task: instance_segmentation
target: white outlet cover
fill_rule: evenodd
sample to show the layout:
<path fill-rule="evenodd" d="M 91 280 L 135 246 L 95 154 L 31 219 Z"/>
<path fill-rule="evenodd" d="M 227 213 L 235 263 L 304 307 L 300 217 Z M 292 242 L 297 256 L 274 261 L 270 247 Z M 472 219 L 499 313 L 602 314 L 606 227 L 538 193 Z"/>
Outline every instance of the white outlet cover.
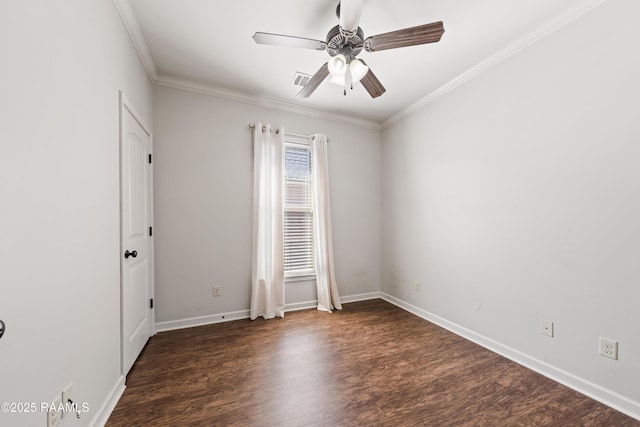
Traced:
<path fill-rule="evenodd" d="M 70 405 L 73 400 L 72 393 L 72 384 L 69 384 L 62 392 L 62 402 L 64 406 Z M 65 412 L 63 410 L 62 414 L 62 418 L 66 417 L 65 416 Z"/>
<path fill-rule="evenodd" d="M 541 334 L 549 337 L 553 337 L 554 335 L 553 321 L 542 320 L 541 322 L 540 329 Z"/>
<path fill-rule="evenodd" d="M 47 427 L 57 427 L 60 425 L 62 416 L 62 411 L 58 410 L 61 405 L 61 399 L 59 395 L 52 403 L 53 408 L 48 411 L 47 416 Z"/>
<path fill-rule="evenodd" d="M 617 341 L 602 337 L 599 337 L 599 354 L 606 357 L 616 360 L 618 359 L 618 343 Z"/>

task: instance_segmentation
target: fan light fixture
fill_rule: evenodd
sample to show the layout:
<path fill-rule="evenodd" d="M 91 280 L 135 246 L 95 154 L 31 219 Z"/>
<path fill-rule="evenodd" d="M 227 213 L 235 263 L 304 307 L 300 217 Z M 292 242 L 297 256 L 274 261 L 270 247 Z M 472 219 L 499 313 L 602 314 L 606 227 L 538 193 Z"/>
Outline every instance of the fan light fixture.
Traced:
<path fill-rule="evenodd" d="M 339 54 L 333 57 L 332 57 L 328 64 L 329 70 L 331 77 L 330 82 L 341 86 L 345 86 L 345 81 L 347 68 L 346 63 L 346 56 Z M 352 82 L 358 82 L 369 72 L 369 67 L 360 60 L 355 58 L 350 61 L 348 68 L 351 74 Z"/>
<path fill-rule="evenodd" d="M 343 85 L 345 96 L 348 89 L 353 89 L 353 82 L 359 82 L 373 99 L 382 95 L 386 90 L 380 81 L 364 62 L 355 58 L 362 51 L 373 52 L 438 42 L 444 33 L 444 24 L 440 21 L 416 26 L 367 37 L 359 26 L 364 0 L 340 0 L 336 10 L 339 23 L 330 29 L 325 40 L 319 40 L 287 35 L 261 32 L 256 32 L 253 37 L 254 41 L 259 44 L 272 45 L 309 49 L 327 52 L 331 58 L 319 68 L 299 92 L 298 96 L 307 98 L 331 75 L 330 81 L 337 84 Z"/>

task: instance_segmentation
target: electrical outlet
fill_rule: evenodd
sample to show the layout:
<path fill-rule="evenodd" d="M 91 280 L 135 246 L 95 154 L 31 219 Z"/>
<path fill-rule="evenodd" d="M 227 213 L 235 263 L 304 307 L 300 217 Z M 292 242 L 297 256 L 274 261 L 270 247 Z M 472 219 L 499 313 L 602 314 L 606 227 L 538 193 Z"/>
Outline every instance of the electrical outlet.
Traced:
<path fill-rule="evenodd" d="M 213 286 L 213 297 L 217 297 L 221 296 L 221 287 L 219 286 Z"/>
<path fill-rule="evenodd" d="M 414 291 L 419 292 L 421 291 L 421 283 L 419 281 L 415 281 L 414 284 Z"/>
<path fill-rule="evenodd" d="M 606 357 L 616 360 L 618 359 L 618 342 L 613 340 L 602 337 L 599 337 L 599 354 Z"/>
<path fill-rule="evenodd" d="M 60 425 L 62 416 L 61 405 L 61 400 L 59 395 L 53 402 L 47 413 L 47 427 L 57 427 Z"/>
<path fill-rule="evenodd" d="M 69 408 L 71 407 L 73 402 L 72 391 L 72 384 L 69 384 L 62 392 L 62 403 L 65 408 Z M 62 418 L 64 418 L 67 411 L 63 411 L 62 414 Z"/>
<path fill-rule="evenodd" d="M 553 337 L 554 335 L 553 327 L 553 323 L 552 321 L 542 320 L 541 323 L 541 331 L 540 329 L 541 334 L 549 337 Z"/>

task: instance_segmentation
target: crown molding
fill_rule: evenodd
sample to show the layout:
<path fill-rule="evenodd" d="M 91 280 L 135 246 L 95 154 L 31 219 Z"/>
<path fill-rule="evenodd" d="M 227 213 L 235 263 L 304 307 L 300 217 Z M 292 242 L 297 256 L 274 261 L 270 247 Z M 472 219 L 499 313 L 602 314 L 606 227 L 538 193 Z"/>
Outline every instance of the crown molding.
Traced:
<path fill-rule="evenodd" d="M 380 131 L 380 124 L 377 122 L 359 118 L 346 116 L 342 114 L 337 114 L 297 104 L 259 95 L 252 95 L 245 93 L 185 79 L 160 74 L 156 78 L 152 80 L 154 84 L 158 85 L 197 93 L 268 108 L 310 116 L 316 118 L 339 122 Z"/>
<path fill-rule="evenodd" d="M 128 0 L 113 0 L 116 8 L 122 20 L 137 53 L 145 69 L 147 74 L 152 81 L 157 77 L 157 69 L 153 60 L 134 13 Z"/>
<path fill-rule="evenodd" d="M 576 19 L 609 0 L 585 0 L 585 1 L 571 8 L 564 13 L 548 21 L 536 29 L 471 68 L 431 93 L 396 113 L 385 120 L 381 124 L 381 130 L 390 126 L 408 116 L 420 110 L 433 101 L 456 88 L 474 77 L 498 64 L 521 51 L 541 39 L 565 26 Z"/>

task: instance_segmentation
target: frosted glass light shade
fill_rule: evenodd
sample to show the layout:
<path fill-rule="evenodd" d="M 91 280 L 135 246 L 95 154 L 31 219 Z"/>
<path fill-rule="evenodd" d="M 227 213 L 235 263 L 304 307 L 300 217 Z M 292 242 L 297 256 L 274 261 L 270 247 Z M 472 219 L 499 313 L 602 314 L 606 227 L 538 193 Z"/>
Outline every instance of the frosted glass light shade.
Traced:
<path fill-rule="evenodd" d="M 344 76 L 347 69 L 347 61 L 346 57 L 342 54 L 337 54 L 330 59 L 328 63 L 328 68 L 330 73 L 334 76 Z"/>
<path fill-rule="evenodd" d="M 350 63 L 349 67 L 351 72 L 353 81 L 356 82 L 360 81 L 369 71 L 369 67 L 361 61 L 357 59 L 353 59 Z"/>

